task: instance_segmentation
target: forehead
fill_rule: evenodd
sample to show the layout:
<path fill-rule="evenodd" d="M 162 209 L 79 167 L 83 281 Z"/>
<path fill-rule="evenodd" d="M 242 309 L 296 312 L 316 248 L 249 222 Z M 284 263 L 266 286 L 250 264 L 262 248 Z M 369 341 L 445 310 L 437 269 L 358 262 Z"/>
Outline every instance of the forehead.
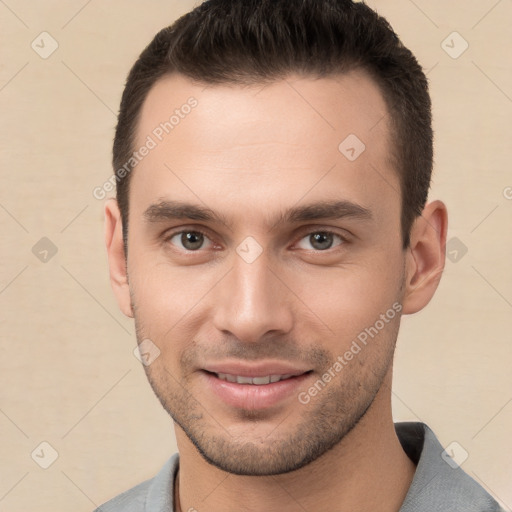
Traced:
<path fill-rule="evenodd" d="M 169 74 L 158 80 L 149 91 L 142 107 L 137 130 L 137 142 L 143 142 L 144 136 L 153 132 L 160 124 L 170 121 L 174 129 L 189 112 L 187 105 L 194 98 L 199 108 L 193 108 L 194 117 L 208 132 L 208 141 L 219 142 L 214 133 L 221 135 L 220 128 L 236 126 L 239 139 L 247 135 L 254 141 L 256 124 L 267 129 L 273 126 L 289 126 L 301 119 L 311 124 L 302 126 L 316 132 L 320 136 L 328 136 L 330 132 L 337 132 L 335 139 L 344 133 L 353 133 L 371 144 L 382 137 L 387 128 L 387 122 L 382 122 L 387 113 L 387 108 L 379 87 L 363 69 L 356 69 L 347 73 L 323 78 L 293 75 L 270 83 L 246 85 L 238 84 L 204 84 L 195 82 L 179 74 Z M 215 133 L 210 129 L 212 120 L 216 128 Z M 172 137 L 179 138 L 177 129 Z M 378 126 L 375 136 L 371 133 Z"/>
<path fill-rule="evenodd" d="M 335 196 L 343 193 L 361 195 L 359 203 L 364 203 L 364 193 L 382 186 L 386 181 L 395 189 L 386 191 L 395 202 L 400 202 L 397 195 L 398 179 L 390 163 L 390 138 L 386 104 L 378 86 L 362 70 L 355 70 L 343 75 L 326 78 L 302 77 L 294 75 L 271 83 L 247 86 L 235 84 L 200 84 L 178 74 L 166 76 L 158 81 L 149 92 L 141 110 L 134 149 L 151 146 L 135 168 L 130 189 L 130 203 L 134 194 L 146 203 L 168 193 L 183 194 L 195 199 L 208 191 L 214 197 L 234 200 L 234 194 L 260 193 L 259 201 L 282 204 L 283 199 L 298 200 L 310 190 L 319 194 Z"/>

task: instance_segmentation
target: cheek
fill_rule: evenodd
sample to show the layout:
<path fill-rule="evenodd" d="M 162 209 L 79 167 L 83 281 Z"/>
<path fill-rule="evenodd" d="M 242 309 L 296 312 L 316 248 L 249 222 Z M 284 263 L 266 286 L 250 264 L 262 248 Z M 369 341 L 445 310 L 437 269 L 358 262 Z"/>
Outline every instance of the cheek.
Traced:
<path fill-rule="evenodd" d="M 130 288 L 137 319 L 148 336 L 153 336 L 158 338 L 169 337 L 189 325 L 191 320 L 203 299 L 215 284 L 212 273 L 195 267 L 181 267 L 171 266 L 166 262 L 152 263 L 150 258 L 133 258 L 129 266 Z"/>
<path fill-rule="evenodd" d="M 345 343 L 355 338 L 367 328 L 371 327 L 379 320 L 381 315 L 391 310 L 386 318 L 386 330 L 390 327 L 400 306 L 400 273 L 399 268 L 384 268 L 375 261 L 369 265 L 353 265 L 342 268 L 325 270 L 304 274 L 300 279 L 300 297 L 309 310 L 316 314 L 323 323 L 328 326 L 334 336 Z"/>
<path fill-rule="evenodd" d="M 136 297 L 142 298 L 154 307 L 173 307 L 177 305 L 182 305 L 204 285 L 203 272 L 196 267 L 171 265 L 162 254 L 146 253 L 132 258 L 129 267 L 130 284 Z"/>

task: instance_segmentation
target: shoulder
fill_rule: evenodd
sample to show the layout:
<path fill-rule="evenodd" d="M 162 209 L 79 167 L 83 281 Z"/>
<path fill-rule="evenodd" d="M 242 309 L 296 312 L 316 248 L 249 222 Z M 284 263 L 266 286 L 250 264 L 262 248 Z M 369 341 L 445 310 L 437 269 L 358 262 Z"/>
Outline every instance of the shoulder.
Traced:
<path fill-rule="evenodd" d="M 416 464 L 416 471 L 411 485 L 400 512 L 416 512 L 434 510 L 449 510 L 453 512 L 498 512 L 502 510 L 496 500 L 475 480 L 462 470 L 459 464 L 463 463 L 464 457 L 461 457 L 451 445 L 445 450 L 432 430 L 424 423 L 411 422 L 395 423 L 395 430 L 404 450 L 412 461 Z M 458 444 L 458 449 L 463 450 Z"/>
<path fill-rule="evenodd" d="M 97 508 L 94 512 L 143 512 L 147 511 L 162 512 L 173 511 L 172 503 L 174 484 L 174 479 L 179 463 L 179 457 L 177 453 L 168 460 L 155 477 L 145 481 L 122 493 Z"/>
<path fill-rule="evenodd" d="M 152 478 L 128 490 L 113 498 L 96 509 L 94 512 L 116 512 L 120 511 L 127 512 L 143 512 L 145 507 L 145 503 L 148 489 L 152 482 Z"/>

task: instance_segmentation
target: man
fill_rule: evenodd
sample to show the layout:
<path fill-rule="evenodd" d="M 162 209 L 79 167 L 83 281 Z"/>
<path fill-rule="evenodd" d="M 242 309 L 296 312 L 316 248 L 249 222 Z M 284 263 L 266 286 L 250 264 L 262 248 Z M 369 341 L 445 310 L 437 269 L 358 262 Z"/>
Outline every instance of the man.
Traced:
<path fill-rule="evenodd" d="M 208 0 L 157 35 L 132 68 L 123 94 L 114 144 L 114 165 L 118 199 L 106 203 L 106 239 L 112 285 L 122 312 L 135 320 L 137 338 L 150 384 L 175 424 L 178 450 L 156 476 L 101 506 L 100 511 L 254 511 L 498 511 L 497 502 L 454 463 L 449 464 L 433 432 L 424 423 L 393 423 L 391 408 L 392 361 L 401 315 L 418 312 L 432 299 L 444 268 L 447 212 L 442 201 L 427 202 L 433 155 L 430 102 L 426 78 L 414 56 L 400 42 L 386 21 L 365 5 L 344 0 Z"/>

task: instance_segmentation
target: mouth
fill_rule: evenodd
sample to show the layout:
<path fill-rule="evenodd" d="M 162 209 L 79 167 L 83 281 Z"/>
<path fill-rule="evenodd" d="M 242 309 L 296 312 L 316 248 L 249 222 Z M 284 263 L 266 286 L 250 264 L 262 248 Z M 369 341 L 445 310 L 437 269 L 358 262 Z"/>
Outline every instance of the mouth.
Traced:
<path fill-rule="evenodd" d="M 295 376 L 292 374 L 286 374 L 282 375 L 276 374 L 256 377 L 235 375 L 224 373 L 214 373 L 215 376 L 221 380 L 233 383 L 255 385 L 259 386 L 277 382 L 284 380 L 287 380 Z"/>
<path fill-rule="evenodd" d="M 296 396 L 301 390 L 305 389 L 305 380 L 309 378 L 313 371 L 293 368 L 289 366 L 263 365 L 250 367 L 237 365 L 225 365 L 222 367 L 205 369 L 200 372 L 204 377 L 204 382 L 206 389 L 228 406 L 233 408 L 253 411 L 266 409 L 284 404 L 292 396 Z"/>

